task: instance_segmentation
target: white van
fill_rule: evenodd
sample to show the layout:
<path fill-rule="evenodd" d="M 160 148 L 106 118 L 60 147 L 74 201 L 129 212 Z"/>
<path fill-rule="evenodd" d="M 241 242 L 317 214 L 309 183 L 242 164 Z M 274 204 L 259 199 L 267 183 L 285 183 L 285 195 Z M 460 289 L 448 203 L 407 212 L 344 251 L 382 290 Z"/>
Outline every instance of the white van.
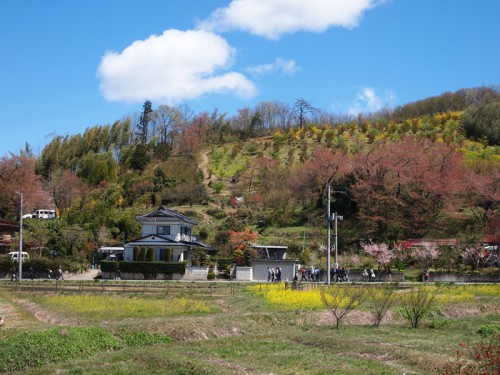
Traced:
<path fill-rule="evenodd" d="M 17 251 L 13 251 L 15 252 L 9 252 L 8 254 L 14 261 L 18 261 L 19 252 Z M 22 252 L 22 259 L 25 260 L 29 259 L 29 254 L 26 252 Z"/>
<path fill-rule="evenodd" d="M 42 210 L 37 210 L 32 214 L 32 218 L 45 219 L 52 219 L 56 218 L 56 212 L 55 210 L 41 209 Z"/>

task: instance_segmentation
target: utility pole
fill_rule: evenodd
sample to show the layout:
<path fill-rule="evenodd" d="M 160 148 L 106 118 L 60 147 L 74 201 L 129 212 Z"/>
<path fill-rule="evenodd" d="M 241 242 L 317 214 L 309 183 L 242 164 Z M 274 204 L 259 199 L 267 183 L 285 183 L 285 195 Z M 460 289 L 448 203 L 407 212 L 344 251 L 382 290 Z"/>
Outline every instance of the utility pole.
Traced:
<path fill-rule="evenodd" d="M 330 278 L 331 260 L 331 222 L 334 221 L 335 223 L 335 234 L 334 232 L 335 240 L 335 248 L 334 267 L 338 269 L 338 235 L 337 220 L 343 220 L 343 216 L 339 216 L 336 212 L 331 214 L 330 204 L 331 200 L 331 193 L 330 184 L 327 184 L 327 284 L 329 285 L 331 282 Z M 334 193 L 347 194 L 343 191 L 332 191 Z"/>
<path fill-rule="evenodd" d="M 327 184 L 327 270 L 326 274 L 327 278 L 327 284 L 328 286 L 331 282 L 330 272 L 331 266 L 331 241 L 330 237 L 331 225 L 331 220 L 330 215 L 331 217 L 330 208 L 330 203 L 331 197 L 330 184 Z"/>
<path fill-rule="evenodd" d="M 20 229 L 19 244 L 18 265 L 18 281 L 21 282 L 22 278 L 22 263 L 23 257 L 22 259 L 23 241 L 23 192 L 15 191 L 15 193 L 20 195 Z"/>
<path fill-rule="evenodd" d="M 339 268 L 338 267 L 338 236 L 337 221 L 339 220 L 343 220 L 343 216 L 337 215 L 337 213 L 334 213 L 332 216 L 332 220 L 336 221 L 335 222 L 335 235 L 334 233 L 335 239 L 335 260 L 334 258 L 335 263 L 335 267 Z"/>

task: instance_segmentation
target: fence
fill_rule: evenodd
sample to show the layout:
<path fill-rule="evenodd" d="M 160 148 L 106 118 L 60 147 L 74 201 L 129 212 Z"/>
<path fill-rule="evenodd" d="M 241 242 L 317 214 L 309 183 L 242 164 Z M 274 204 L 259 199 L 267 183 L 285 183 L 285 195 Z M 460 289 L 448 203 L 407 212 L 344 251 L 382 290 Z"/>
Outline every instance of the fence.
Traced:
<path fill-rule="evenodd" d="M 152 295 L 159 294 L 167 296 L 183 295 L 200 296 L 221 297 L 235 294 L 237 289 L 246 287 L 235 283 L 211 283 L 205 282 L 201 283 L 191 282 L 135 282 L 113 281 L 90 282 L 88 281 L 64 281 L 34 280 L 36 281 L 10 282 L 0 282 L 0 290 L 16 292 L 34 292 L 57 293 L 100 293 L 133 294 Z"/>

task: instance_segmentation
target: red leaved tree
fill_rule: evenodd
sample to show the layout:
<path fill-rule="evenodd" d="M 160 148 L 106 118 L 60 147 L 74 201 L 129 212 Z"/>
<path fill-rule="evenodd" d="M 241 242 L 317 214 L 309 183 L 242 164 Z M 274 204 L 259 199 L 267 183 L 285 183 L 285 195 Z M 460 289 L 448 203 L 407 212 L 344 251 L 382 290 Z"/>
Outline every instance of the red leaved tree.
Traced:
<path fill-rule="evenodd" d="M 240 232 L 234 231 L 230 231 L 230 240 L 232 251 L 232 256 L 236 265 L 241 266 L 245 265 L 248 266 L 250 265 L 250 260 L 254 254 L 248 247 L 253 242 L 259 238 L 259 234 L 253 231 L 249 228 L 244 228 L 246 229 Z"/>
<path fill-rule="evenodd" d="M 326 184 L 338 182 L 351 170 L 351 163 L 347 156 L 341 151 L 332 152 L 330 149 L 320 146 L 315 149 L 309 159 L 295 168 L 292 173 L 291 182 L 290 186 L 294 197 L 304 203 L 309 202 L 315 202 L 317 208 L 323 207 L 323 199 Z"/>
<path fill-rule="evenodd" d="M 41 177 L 35 174 L 35 161 L 24 156 L 20 156 L 10 153 L 10 156 L 5 155 L 0 160 L 0 217 L 10 219 L 14 219 L 19 218 L 20 197 L 16 192 L 23 192 L 23 213 L 31 213 L 34 209 L 41 208 L 52 208 L 54 206 L 49 194 L 42 189 Z"/>
<path fill-rule="evenodd" d="M 356 155 L 354 173 L 355 182 L 352 186 L 352 194 L 357 205 L 359 218 L 368 224 L 367 229 L 371 236 L 396 240 L 400 237 L 411 236 L 421 237 L 437 225 L 439 216 L 444 209 L 452 206 L 460 188 L 461 178 L 461 157 L 451 146 L 424 139 L 406 138 L 399 142 L 387 142 L 374 145 L 365 152 L 361 152 Z"/>

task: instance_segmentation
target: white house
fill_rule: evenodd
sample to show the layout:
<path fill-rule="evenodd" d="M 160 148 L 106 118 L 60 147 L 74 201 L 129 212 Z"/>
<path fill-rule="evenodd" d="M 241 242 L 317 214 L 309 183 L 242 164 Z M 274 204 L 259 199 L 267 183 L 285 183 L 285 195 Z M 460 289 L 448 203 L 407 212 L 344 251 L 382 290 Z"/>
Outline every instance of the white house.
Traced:
<path fill-rule="evenodd" d="M 175 211 L 160 206 L 156 211 L 137 217 L 137 219 L 142 226 L 141 237 L 125 244 L 124 247 L 124 261 L 134 261 L 134 247 L 145 248 L 153 248 L 155 255 L 154 261 L 159 262 L 180 262 L 190 260 L 190 251 L 194 248 L 202 248 L 206 250 L 212 250 L 210 246 L 199 241 L 193 234 L 192 236 L 193 228 L 199 223 Z M 172 253 L 172 259 L 166 258 Z"/>

